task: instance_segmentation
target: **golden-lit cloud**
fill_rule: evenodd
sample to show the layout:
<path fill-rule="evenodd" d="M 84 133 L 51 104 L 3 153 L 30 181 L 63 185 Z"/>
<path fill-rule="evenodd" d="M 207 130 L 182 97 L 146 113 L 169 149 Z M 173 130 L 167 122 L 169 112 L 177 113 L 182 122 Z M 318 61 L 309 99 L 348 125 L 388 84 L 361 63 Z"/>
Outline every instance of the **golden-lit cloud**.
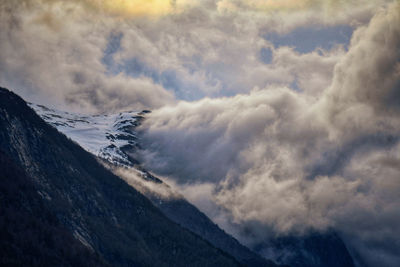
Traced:
<path fill-rule="evenodd" d="M 158 17 L 167 15 L 179 12 L 181 12 L 185 6 L 189 5 L 189 1 L 183 0 L 178 0 L 174 1 L 170 0 L 85 0 L 85 2 L 97 9 L 99 9 L 107 13 L 111 13 L 113 15 L 117 15 L 129 17 Z"/>
<path fill-rule="evenodd" d="M 102 1 L 102 7 L 107 10 L 113 13 L 131 15 L 146 15 L 155 16 L 164 15 L 169 13 L 173 10 L 173 6 L 171 5 L 171 1 L 167 0 L 108 0 L 106 1 Z"/>

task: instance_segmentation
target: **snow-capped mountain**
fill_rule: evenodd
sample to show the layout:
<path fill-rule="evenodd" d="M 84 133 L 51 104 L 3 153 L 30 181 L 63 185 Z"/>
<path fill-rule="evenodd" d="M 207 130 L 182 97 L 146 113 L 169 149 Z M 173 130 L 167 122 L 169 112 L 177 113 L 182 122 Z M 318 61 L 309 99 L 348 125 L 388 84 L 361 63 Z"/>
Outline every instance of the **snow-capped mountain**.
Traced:
<path fill-rule="evenodd" d="M 48 108 L 41 105 L 29 103 L 30 107 L 34 109 L 38 115 L 48 123 L 77 143 L 86 150 L 111 164 L 129 168 L 128 177 L 120 167 L 115 173 L 143 194 L 171 220 L 185 228 L 201 236 L 215 246 L 233 256 L 245 266 L 277 266 L 273 262 L 263 258 L 251 251 L 217 226 L 204 214 L 171 187 L 141 167 L 139 163 L 129 155 L 139 147 L 137 134 L 135 129 L 141 122 L 148 111 L 131 111 L 108 115 L 86 115 L 66 112 Z"/>
<path fill-rule="evenodd" d="M 140 147 L 136 129 L 149 111 L 131 111 L 108 115 L 86 115 L 54 110 L 41 105 L 29 104 L 36 112 L 43 119 L 89 152 L 114 165 L 126 167 L 135 174 L 133 179 L 129 174 L 125 177 L 124 171 L 116 170 L 116 174 L 142 193 L 172 221 L 204 238 L 216 247 L 233 256 L 240 262 L 246 266 L 277 266 L 267 259 L 272 258 L 284 266 L 303 267 L 354 266 L 352 259 L 343 242 L 335 232 L 319 233 L 314 233 L 304 236 L 288 236 L 267 240 L 255 246 L 252 251 L 242 245 L 238 241 L 217 226 L 204 214 L 171 187 L 141 167 L 139 163 L 132 157 L 132 153 Z M 261 259 L 260 255 L 266 257 Z"/>
<path fill-rule="evenodd" d="M 1 200 L 0 217 L 0 266 L 175 266 L 240 266 L 239 262 L 229 255 L 216 248 L 204 239 L 167 218 L 151 201 L 101 164 L 95 157 L 45 122 L 29 107 L 23 99 L 6 89 L 0 88 L 0 196 Z M 76 119 L 70 125 L 75 125 Z"/>
<path fill-rule="evenodd" d="M 95 115 L 91 116 L 75 113 L 71 113 L 48 108 L 44 106 L 30 103 L 30 107 L 47 122 L 56 128 L 89 152 L 113 164 L 128 167 L 132 167 L 135 163 L 133 159 L 128 156 L 127 151 L 137 146 L 137 136 L 134 130 L 140 123 L 144 114 L 150 111 L 129 111 L 106 115 Z"/>

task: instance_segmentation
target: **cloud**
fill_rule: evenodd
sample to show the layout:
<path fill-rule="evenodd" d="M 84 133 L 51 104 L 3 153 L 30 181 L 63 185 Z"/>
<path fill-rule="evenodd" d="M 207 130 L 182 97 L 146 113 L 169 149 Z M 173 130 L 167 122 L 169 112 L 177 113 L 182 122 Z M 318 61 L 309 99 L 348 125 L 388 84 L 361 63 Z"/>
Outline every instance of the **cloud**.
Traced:
<path fill-rule="evenodd" d="M 186 9 L 196 5 L 194 2 L 186 0 L 173 0 L 175 1 L 167 0 L 107 0 L 103 1 L 95 0 L 79 0 L 76 2 L 82 2 L 86 4 L 97 11 L 101 11 L 107 14 L 129 18 L 130 17 L 146 17 L 154 19 L 165 16 L 182 12 Z"/>
<path fill-rule="evenodd" d="M 112 110 L 154 108 L 174 102 L 174 95 L 147 77 L 133 78 L 123 74 L 109 75 L 105 66 L 102 61 L 109 37 L 115 27 L 115 21 L 105 18 L 99 18 L 95 15 L 86 12 L 82 6 L 71 3 L 58 2 L 52 1 L 43 3 L 41 7 L 26 5 L 24 3 L 16 4 L 12 0 L 1 4 L 1 24 L 3 29 L 0 34 L 0 71 L 0 80 L 2 85 L 14 89 L 29 100 L 48 103 L 52 105 L 64 105 L 72 103 L 86 111 L 99 112 Z M 98 24 L 88 23 L 98 18 Z"/>
<path fill-rule="evenodd" d="M 169 1 L 165 0 L 147 1 L 136 0 L 122 1 L 77 0 L 73 1 L 44 0 L 38 1 L 27 0 L 23 1 L 2 1 L 1 8 L 1 26 L 0 81 L 2 85 L 12 88 L 29 100 L 68 108 L 72 104 L 84 111 L 101 112 L 108 110 L 155 108 L 174 103 L 174 99 L 196 100 L 205 97 L 231 96 L 240 93 L 248 93 L 256 87 L 261 88 L 274 85 L 293 86 L 315 94 L 318 87 L 330 83 L 332 71 L 327 71 L 342 54 L 335 51 L 324 51 L 318 57 L 315 51 L 308 61 L 293 52 L 290 59 L 283 62 L 280 49 L 264 38 L 265 34 L 272 32 L 287 33 L 292 29 L 325 22 L 320 1 L 304 1 L 303 8 L 294 8 L 282 18 L 280 9 L 265 13 L 259 1 L 227 1 L 239 8 L 240 12 L 221 12 L 220 7 L 225 1 Z M 376 9 L 388 2 L 383 0 L 363 5 L 337 5 L 338 16 L 330 16 L 329 25 L 349 23 L 351 19 L 353 25 L 365 24 Z M 272 62 L 266 65 L 260 56 L 262 49 L 272 49 Z M 108 56 L 108 45 L 116 35 L 120 36 L 119 47 Z M 278 1 L 267 1 L 263 5 L 278 5 Z M 292 1 L 284 1 L 284 6 L 290 6 Z M 311 75 L 306 74 L 302 69 L 308 69 Z"/>
<path fill-rule="evenodd" d="M 382 0 L 365 2 L 361 0 L 353 1 L 345 1 L 303 0 L 269 0 L 265 1 L 261 0 L 222 0 L 217 2 L 217 8 L 220 13 L 234 14 L 243 13 L 259 14 L 275 25 L 272 31 L 282 33 L 286 33 L 298 27 L 309 25 L 317 26 L 326 25 L 343 25 L 345 24 L 355 26 L 366 23 L 376 11 L 378 7 L 394 2 L 390 0 Z"/>
<path fill-rule="evenodd" d="M 98 8 L 103 9 L 109 12 L 118 14 L 138 16 L 146 15 L 155 16 L 164 15 L 170 13 L 173 9 L 172 2 L 167 0 L 154 0 L 150 1 L 136 0 L 128 1 L 116 0 L 111 1 L 87 1 L 94 5 Z"/>
<path fill-rule="evenodd" d="M 182 198 L 182 195 L 165 183 L 155 183 L 154 181 L 148 180 L 144 178 L 147 174 L 144 173 L 139 170 L 135 169 L 119 168 L 111 167 L 112 171 L 117 175 L 123 179 L 129 184 L 146 196 L 151 198 L 168 199 L 177 199 Z"/>
<path fill-rule="evenodd" d="M 270 235 L 271 231 L 277 233 L 301 233 L 310 229 L 335 228 L 344 236 L 357 260 L 363 266 L 397 266 L 400 249 L 396 242 L 400 234 L 397 225 L 400 212 L 400 170 L 397 166 L 400 161 L 400 147 L 398 143 L 400 133 L 398 100 L 400 79 L 399 66 L 400 26 L 398 5 L 393 4 L 390 8 L 379 11 L 367 26 L 358 28 L 353 35 L 348 52 L 326 64 L 326 77 L 321 85 L 327 88 L 311 89 L 320 92 L 320 96 L 315 98 L 305 92 L 298 92 L 286 87 L 270 86 L 232 97 L 213 99 L 206 98 L 196 102 L 181 102 L 176 105 L 155 110 L 142 125 L 142 140 L 145 148 L 141 157 L 149 168 L 176 181 L 186 188 L 190 184 L 214 184 L 213 198 L 216 205 L 224 208 L 230 215 L 236 228 L 237 237 L 248 244 L 253 245 Z M 273 60 L 277 64 L 286 60 L 298 60 L 308 66 L 307 61 L 319 58 L 318 53 L 302 56 L 286 47 L 275 50 Z M 216 217 L 214 208 L 204 207 L 210 210 L 209 215 Z M 305 79 L 302 86 L 308 87 Z"/>
<path fill-rule="evenodd" d="M 400 30 L 397 26 L 400 22 L 399 7 L 395 6 L 388 12 L 380 11 L 373 19 L 368 27 L 361 27 L 354 34 L 351 44 L 352 48 L 346 57 L 341 60 L 335 68 L 335 77 L 331 86 L 327 91 L 321 105 L 325 105 L 324 109 L 328 112 L 329 120 L 338 127 L 353 131 L 374 132 L 396 132 L 399 128 L 397 123 L 399 91 L 400 69 L 400 54 L 397 47 L 400 43 Z M 368 116 L 373 116 L 376 120 L 368 120 Z"/>

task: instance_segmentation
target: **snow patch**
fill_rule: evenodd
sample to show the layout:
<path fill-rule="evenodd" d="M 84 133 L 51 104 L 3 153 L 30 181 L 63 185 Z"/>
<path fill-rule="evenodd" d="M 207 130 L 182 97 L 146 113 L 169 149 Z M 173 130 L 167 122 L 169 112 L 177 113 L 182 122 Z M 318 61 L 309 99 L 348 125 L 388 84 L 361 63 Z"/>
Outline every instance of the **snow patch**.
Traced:
<path fill-rule="evenodd" d="M 72 113 L 51 109 L 41 105 L 29 103 L 30 107 L 34 109 L 38 115 L 48 123 L 56 128 L 68 137 L 76 142 L 87 151 L 115 165 L 129 167 L 133 166 L 133 163 L 129 157 L 124 151 L 124 149 L 137 147 L 137 134 L 133 129 L 139 125 L 139 121 L 142 117 L 142 112 L 130 111 L 107 115 L 96 115 L 90 116 L 77 113 Z"/>

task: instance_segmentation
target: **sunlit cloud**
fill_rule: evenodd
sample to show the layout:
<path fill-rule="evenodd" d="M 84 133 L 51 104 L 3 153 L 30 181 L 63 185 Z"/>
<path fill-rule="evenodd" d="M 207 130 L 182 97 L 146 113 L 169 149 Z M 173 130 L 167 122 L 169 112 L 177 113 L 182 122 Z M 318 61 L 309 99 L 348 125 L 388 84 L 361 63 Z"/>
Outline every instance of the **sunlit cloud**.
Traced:
<path fill-rule="evenodd" d="M 95 0 L 85 0 L 88 4 L 95 8 L 112 15 L 117 15 L 129 18 L 132 17 L 150 17 L 154 18 L 172 14 L 182 12 L 185 7 L 190 5 L 189 1 L 183 0 L 178 0 L 174 1 L 168 0 L 107 0 L 103 1 Z"/>

